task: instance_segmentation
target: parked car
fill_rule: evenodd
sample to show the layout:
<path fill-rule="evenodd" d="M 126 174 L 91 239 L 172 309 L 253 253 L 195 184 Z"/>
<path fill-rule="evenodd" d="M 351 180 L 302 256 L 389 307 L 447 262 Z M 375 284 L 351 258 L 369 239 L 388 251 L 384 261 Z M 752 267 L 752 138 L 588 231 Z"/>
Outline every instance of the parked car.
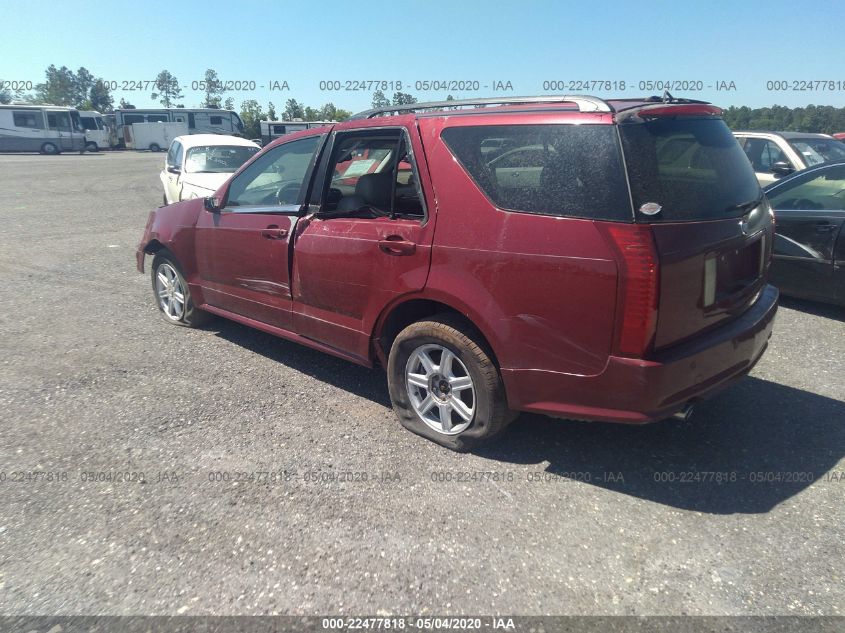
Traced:
<path fill-rule="evenodd" d="M 212 197 L 182 202 L 151 212 L 136 254 L 139 272 L 151 254 L 154 298 L 166 322 L 194 328 L 215 314 L 366 366 L 385 366 L 391 400 L 401 423 L 410 430 L 454 450 L 466 450 L 500 433 L 520 410 L 559 417 L 639 423 L 689 415 L 695 402 L 747 374 L 767 348 L 779 294 L 767 281 L 773 238 L 773 217 L 749 163 L 714 106 L 687 100 L 606 100 L 579 96 L 456 101 L 398 106 L 369 111 L 328 128 L 301 131 L 271 143 L 236 172 Z M 530 178 L 520 184 L 512 163 L 498 166 L 485 150 L 495 138 L 496 147 L 509 146 Z M 693 165 L 677 163 L 676 139 L 702 155 Z"/>
<path fill-rule="evenodd" d="M 762 186 L 795 172 L 817 164 L 845 160 L 845 147 L 831 136 L 824 134 L 816 134 L 796 132 L 733 132 L 751 162 L 758 180 Z"/>
<path fill-rule="evenodd" d="M 845 305 L 845 201 L 845 163 L 825 163 L 794 174 L 768 186 L 765 192 L 776 213 L 777 222 L 771 278 L 783 293 L 797 297 Z"/>
<path fill-rule="evenodd" d="M 840 132 L 842 133 L 834 133 L 832 136 L 838 140 L 842 142 L 845 142 L 845 132 Z"/>
<path fill-rule="evenodd" d="M 197 134 L 176 137 L 170 144 L 160 176 L 164 189 L 163 201 L 165 205 L 188 199 L 210 196 L 243 164 L 259 152 L 260 147 L 254 143 L 239 137 L 213 134 Z"/>

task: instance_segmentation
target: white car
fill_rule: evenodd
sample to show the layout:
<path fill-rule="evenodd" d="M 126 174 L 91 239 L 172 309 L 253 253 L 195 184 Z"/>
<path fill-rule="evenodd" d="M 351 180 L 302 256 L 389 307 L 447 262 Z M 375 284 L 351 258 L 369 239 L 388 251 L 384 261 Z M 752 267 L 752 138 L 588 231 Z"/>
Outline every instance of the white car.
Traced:
<path fill-rule="evenodd" d="M 734 135 L 750 160 L 760 185 L 765 186 L 786 175 L 818 164 L 845 160 L 845 145 L 828 135 L 822 134 L 795 132 L 750 132 L 736 131 Z"/>
<path fill-rule="evenodd" d="M 165 159 L 165 166 L 160 175 L 164 190 L 163 200 L 165 205 L 192 198 L 211 196 L 238 169 L 247 161 L 260 151 L 260 147 L 251 141 L 234 136 L 210 134 L 182 135 L 173 139 Z"/>

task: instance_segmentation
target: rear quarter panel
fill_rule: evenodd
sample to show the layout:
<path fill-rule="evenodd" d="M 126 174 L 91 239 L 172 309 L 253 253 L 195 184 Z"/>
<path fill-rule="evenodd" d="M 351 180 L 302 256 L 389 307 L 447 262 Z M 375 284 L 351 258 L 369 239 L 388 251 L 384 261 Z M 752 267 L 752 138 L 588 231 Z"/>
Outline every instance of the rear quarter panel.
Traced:
<path fill-rule="evenodd" d="M 440 138 L 440 131 L 450 125 L 467 125 L 467 117 L 420 118 L 420 128 L 437 201 L 437 223 L 426 295 L 463 310 L 489 340 L 502 369 L 533 369 L 592 376 L 603 371 L 610 353 L 614 326 L 617 271 L 612 252 L 592 221 L 514 212 L 495 208 L 477 186 Z M 533 123 L 561 122 L 544 116 L 520 117 Z M 513 117 L 506 117 L 502 123 L 513 124 Z"/>

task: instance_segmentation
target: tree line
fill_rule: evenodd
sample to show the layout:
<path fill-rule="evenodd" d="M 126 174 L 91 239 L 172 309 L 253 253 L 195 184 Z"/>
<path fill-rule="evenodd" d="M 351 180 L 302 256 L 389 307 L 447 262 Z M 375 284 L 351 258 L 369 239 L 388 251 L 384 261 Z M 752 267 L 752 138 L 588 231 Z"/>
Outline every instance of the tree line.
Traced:
<path fill-rule="evenodd" d="M 75 72 L 65 66 L 50 65 L 45 72 L 45 82 L 34 85 L 32 91 L 26 92 L 6 89 L 0 90 L 0 103 L 19 101 L 35 104 L 50 104 L 109 113 L 115 106 L 110 82 L 96 76 L 83 66 Z M 832 133 L 845 131 L 845 108 L 811 105 L 793 108 L 775 105 L 770 107 L 755 108 L 732 106 L 724 110 L 723 116 L 729 128 L 739 130 L 769 130 Z M 310 120 L 343 121 L 353 114 L 329 102 L 319 107 L 311 107 L 290 98 L 278 114 L 274 104 L 270 101 L 266 108 L 254 98 L 242 101 L 239 114 L 244 123 L 246 137 L 259 136 L 259 120 Z M 183 107 L 184 96 L 178 79 L 167 70 L 161 70 L 153 82 L 144 82 L 150 89 L 150 98 L 168 108 Z M 215 70 L 207 69 L 200 84 L 204 89 L 204 97 L 199 107 L 236 110 L 234 97 L 228 95 Z M 372 107 L 377 108 L 416 103 L 417 99 L 409 93 L 395 92 L 391 99 L 381 91 L 376 91 L 372 98 Z M 135 108 L 129 101 L 121 99 L 118 107 Z M 454 98 L 449 94 L 447 101 Z M 6 85 L 0 79 L 0 86 Z"/>

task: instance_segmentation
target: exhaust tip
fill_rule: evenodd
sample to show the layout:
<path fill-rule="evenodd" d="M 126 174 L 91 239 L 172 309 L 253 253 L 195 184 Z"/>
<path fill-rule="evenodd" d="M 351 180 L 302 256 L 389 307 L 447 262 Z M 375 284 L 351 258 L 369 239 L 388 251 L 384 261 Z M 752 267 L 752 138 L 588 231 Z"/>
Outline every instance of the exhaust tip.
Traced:
<path fill-rule="evenodd" d="M 671 419 L 676 421 L 683 422 L 690 420 L 693 414 L 694 410 L 694 403 L 687 403 L 682 409 L 671 416 Z"/>

